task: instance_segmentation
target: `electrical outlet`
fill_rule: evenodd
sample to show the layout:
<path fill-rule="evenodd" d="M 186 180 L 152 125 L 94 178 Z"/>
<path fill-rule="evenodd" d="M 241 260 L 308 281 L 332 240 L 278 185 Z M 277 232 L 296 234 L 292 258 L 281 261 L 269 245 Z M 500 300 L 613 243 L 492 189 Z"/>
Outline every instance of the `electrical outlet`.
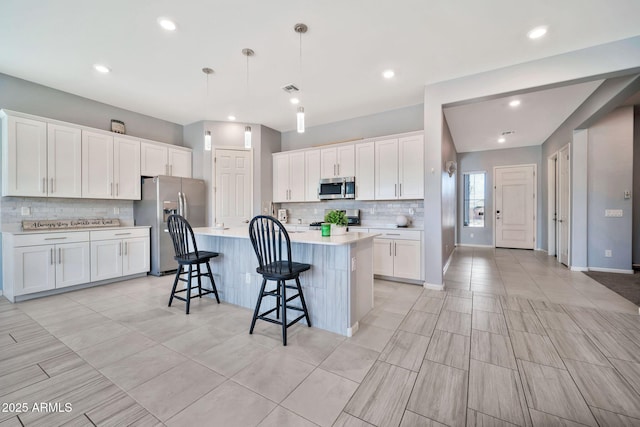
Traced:
<path fill-rule="evenodd" d="M 612 257 L 612 250 L 608 249 L 606 250 L 605 251 L 605 257 Z"/>
<path fill-rule="evenodd" d="M 631 197 L 631 192 L 629 190 L 625 190 L 624 193 L 624 199 L 630 199 Z"/>
<path fill-rule="evenodd" d="M 474 233 L 470 233 L 470 238 L 474 238 Z"/>
<path fill-rule="evenodd" d="M 415 210 L 414 208 L 410 208 L 409 211 L 409 215 L 413 215 L 415 214 Z"/>
<path fill-rule="evenodd" d="M 22 207 L 21 210 L 21 215 L 24 216 L 30 216 L 31 214 L 31 208 L 29 207 Z"/>
<path fill-rule="evenodd" d="M 245 280 L 246 284 L 250 284 L 251 280 L 251 276 L 249 272 L 246 272 L 245 276 Z"/>
<path fill-rule="evenodd" d="M 113 213 L 117 215 L 121 212 L 120 211 L 119 207 L 114 207 L 113 209 Z"/>
<path fill-rule="evenodd" d="M 352 272 L 356 271 L 356 258 L 354 257 L 352 257 L 351 262 L 351 270 Z"/>
<path fill-rule="evenodd" d="M 373 214 L 371 215 L 375 214 L 375 209 L 376 208 L 372 207 L 370 209 L 370 214 Z"/>

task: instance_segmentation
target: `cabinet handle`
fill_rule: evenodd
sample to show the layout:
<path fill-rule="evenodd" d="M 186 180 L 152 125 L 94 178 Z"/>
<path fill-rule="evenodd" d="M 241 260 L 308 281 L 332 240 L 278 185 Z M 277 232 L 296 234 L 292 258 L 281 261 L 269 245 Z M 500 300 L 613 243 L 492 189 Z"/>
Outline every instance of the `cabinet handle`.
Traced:
<path fill-rule="evenodd" d="M 120 242 L 119 247 L 118 256 L 121 256 L 122 254 L 122 242 Z"/>
<path fill-rule="evenodd" d="M 125 257 L 127 255 L 128 247 L 127 242 L 124 242 L 124 253 Z"/>
<path fill-rule="evenodd" d="M 54 259 L 55 253 L 54 255 L 54 250 L 52 247 L 50 250 L 50 265 L 54 265 Z"/>
<path fill-rule="evenodd" d="M 119 194 L 119 183 L 116 183 L 116 196 L 120 195 Z"/>
<path fill-rule="evenodd" d="M 402 194 L 402 183 L 400 183 L 399 186 L 399 195 L 401 198 Z"/>
<path fill-rule="evenodd" d="M 394 256 L 397 256 L 397 244 L 398 243 L 394 242 Z"/>
<path fill-rule="evenodd" d="M 397 197 L 397 184 L 394 184 L 394 196 Z"/>
<path fill-rule="evenodd" d="M 123 235 L 129 235 L 132 233 L 130 232 L 127 232 L 123 233 L 115 233 L 114 235 L 118 236 Z"/>
<path fill-rule="evenodd" d="M 334 176 L 337 176 L 336 169 L 336 164 L 333 165 L 333 170 Z"/>
<path fill-rule="evenodd" d="M 385 235 L 392 236 L 400 236 L 400 234 L 398 233 L 385 233 Z"/>
<path fill-rule="evenodd" d="M 167 164 L 165 164 L 165 174 L 168 175 L 169 175 L 169 165 Z"/>
<path fill-rule="evenodd" d="M 53 195 L 54 191 L 54 178 L 50 178 L 51 186 L 51 192 Z"/>
<path fill-rule="evenodd" d="M 42 192 L 46 194 L 47 191 L 46 186 L 46 178 L 43 177 L 42 180 Z"/>
<path fill-rule="evenodd" d="M 337 176 L 340 176 L 340 164 L 337 164 Z"/>
<path fill-rule="evenodd" d="M 58 248 L 58 264 L 62 264 L 61 248 Z"/>
<path fill-rule="evenodd" d="M 169 165 L 169 175 L 172 176 L 173 176 L 172 171 L 172 165 Z"/>
<path fill-rule="evenodd" d="M 389 245 L 389 251 L 391 257 L 392 255 L 392 242 L 390 242 Z"/>
<path fill-rule="evenodd" d="M 110 183 L 110 195 L 113 196 L 113 183 Z"/>
<path fill-rule="evenodd" d="M 57 237 L 53 238 L 46 238 L 43 240 L 63 240 L 67 238 L 68 237 Z"/>

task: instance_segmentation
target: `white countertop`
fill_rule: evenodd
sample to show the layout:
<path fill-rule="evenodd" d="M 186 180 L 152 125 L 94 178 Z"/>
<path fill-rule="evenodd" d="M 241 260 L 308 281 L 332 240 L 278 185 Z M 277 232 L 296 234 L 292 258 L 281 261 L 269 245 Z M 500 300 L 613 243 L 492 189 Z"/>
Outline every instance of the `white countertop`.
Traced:
<path fill-rule="evenodd" d="M 78 228 L 56 229 L 27 230 L 22 230 L 21 228 L 15 229 L 7 228 L 2 230 L 3 233 L 7 233 L 15 235 L 21 235 L 58 233 L 77 232 L 103 231 L 114 230 L 127 229 L 150 228 L 150 226 L 117 226 L 115 227 L 96 227 Z"/>
<path fill-rule="evenodd" d="M 373 239 L 377 234 L 350 231 L 343 235 L 336 236 L 322 237 L 320 230 L 311 230 L 309 231 L 289 231 L 288 233 L 292 243 L 320 244 L 321 245 L 345 245 L 369 239 Z M 194 234 L 199 235 L 249 239 L 248 231 L 248 227 L 238 227 L 223 229 L 224 230 L 208 227 L 193 228 Z"/>
<path fill-rule="evenodd" d="M 389 229 L 406 230 L 410 230 L 423 231 L 423 227 L 419 226 L 399 227 L 394 224 L 362 224 L 355 226 L 349 226 L 350 231 L 352 229 L 357 231 L 360 229 Z M 284 223 L 285 228 L 305 227 L 309 227 L 311 225 L 307 223 L 300 223 L 302 224 L 294 223 Z"/>

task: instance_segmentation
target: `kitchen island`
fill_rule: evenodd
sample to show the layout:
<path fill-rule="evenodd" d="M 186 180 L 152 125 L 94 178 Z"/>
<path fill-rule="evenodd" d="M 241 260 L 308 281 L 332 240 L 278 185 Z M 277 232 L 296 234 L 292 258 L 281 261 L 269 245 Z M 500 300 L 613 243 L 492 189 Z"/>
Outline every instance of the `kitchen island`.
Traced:
<path fill-rule="evenodd" d="M 373 240 L 375 234 L 355 232 L 350 232 L 340 236 L 322 237 L 320 231 L 289 232 L 293 261 L 310 264 L 312 269 L 299 275 L 312 326 L 347 336 L 354 334 L 358 328 L 358 323 L 373 307 Z M 221 300 L 248 308 L 254 309 L 262 282 L 262 276 L 256 273 L 257 259 L 248 236 L 248 226 L 221 230 L 214 228 L 193 228 L 199 250 L 220 252 L 220 256 L 211 261 L 212 269 Z M 275 299 L 268 298 L 263 300 L 261 311 L 275 306 Z"/>

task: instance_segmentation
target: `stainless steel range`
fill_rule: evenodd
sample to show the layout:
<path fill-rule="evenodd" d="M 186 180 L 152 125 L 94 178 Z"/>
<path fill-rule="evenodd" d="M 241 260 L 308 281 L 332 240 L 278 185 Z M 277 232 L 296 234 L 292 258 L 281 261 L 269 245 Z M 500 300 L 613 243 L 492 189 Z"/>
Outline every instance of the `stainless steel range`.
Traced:
<path fill-rule="evenodd" d="M 348 226 L 360 226 L 360 209 L 348 209 L 340 211 L 344 212 L 347 217 L 348 222 Z M 318 222 L 314 222 L 309 225 L 309 230 L 320 230 L 323 220 Z M 325 209 L 325 216 L 329 212 L 334 209 Z"/>

